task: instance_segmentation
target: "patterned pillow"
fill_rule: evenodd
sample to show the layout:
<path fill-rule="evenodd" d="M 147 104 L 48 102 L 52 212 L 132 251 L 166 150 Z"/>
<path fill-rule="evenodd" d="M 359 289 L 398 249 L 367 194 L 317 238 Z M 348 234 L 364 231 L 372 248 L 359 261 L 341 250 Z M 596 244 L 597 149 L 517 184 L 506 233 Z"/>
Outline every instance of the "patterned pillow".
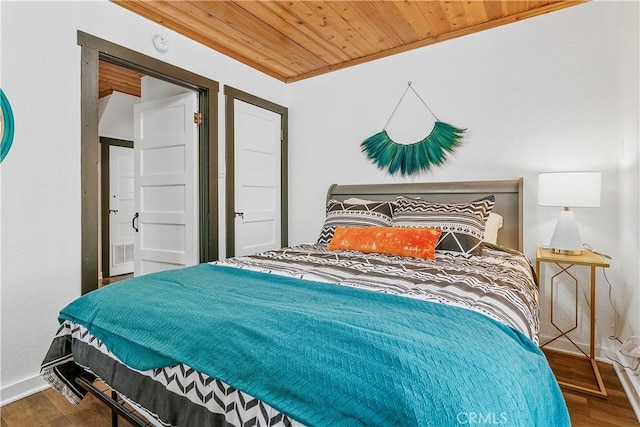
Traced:
<path fill-rule="evenodd" d="M 346 227 L 391 226 L 392 222 L 393 203 L 388 201 L 363 204 L 349 204 L 330 199 L 327 206 L 327 212 L 324 224 L 317 243 L 327 245 L 331 240 L 337 226 L 342 225 Z"/>
<path fill-rule="evenodd" d="M 393 215 L 393 225 L 403 227 L 432 227 L 441 229 L 442 233 L 436 247 L 436 252 L 441 252 L 467 256 L 481 254 L 482 245 L 486 220 L 495 203 L 494 194 L 468 203 L 441 203 L 409 198 L 404 196 L 398 196 L 395 200 L 395 209 Z"/>

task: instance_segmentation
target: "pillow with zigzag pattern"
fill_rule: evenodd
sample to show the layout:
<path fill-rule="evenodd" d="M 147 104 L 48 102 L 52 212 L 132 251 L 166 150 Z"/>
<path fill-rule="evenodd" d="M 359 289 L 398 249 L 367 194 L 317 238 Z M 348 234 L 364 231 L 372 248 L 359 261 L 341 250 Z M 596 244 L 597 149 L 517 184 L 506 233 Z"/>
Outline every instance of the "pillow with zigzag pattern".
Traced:
<path fill-rule="evenodd" d="M 442 229 L 442 233 L 436 247 L 436 252 L 467 256 L 479 255 L 482 250 L 484 232 L 486 221 L 495 203 L 495 195 L 489 195 L 481 199 L 466 203 L 443 203 L 411 198 L 404 196 L 396 196 L 392 222 L 395 227 L 430 227 Z"/>
<path fill-rule="evenodd" d="M 392 218 L 393 206 L 392 202 L 386 201 L 367 203 L 362 204 L 360 203 L 352 204 L 335 200 L 329 200 L 326 212 L 326 218 L 317 243 L 323 245 L 329 244 L 338 225 L 349 227 L 388 226 L 392 225 Z"/>

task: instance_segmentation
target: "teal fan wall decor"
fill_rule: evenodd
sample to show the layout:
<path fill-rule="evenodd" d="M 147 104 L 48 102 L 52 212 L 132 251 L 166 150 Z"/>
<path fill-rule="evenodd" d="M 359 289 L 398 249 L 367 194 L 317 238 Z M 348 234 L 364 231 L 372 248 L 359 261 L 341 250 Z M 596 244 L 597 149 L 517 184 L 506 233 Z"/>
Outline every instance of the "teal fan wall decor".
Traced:
<path fill-rule="evenodd" d="M 383 170 L 387 170 L 391 174 L 399 173 L 404 176 L 429 170 L 433 166 L 441 166 L 446 159 L 447 154 L 452 152 L 461 144 L 461 140 L 467 129 L 460 129 L 439 120 L 413 87 L 409 81 L 407 88 L 403 94 L 382 131 L 364 140 L 361 144 L 361 149 L 371 161 Z M 436 120 L 430 135 L 419 141 L 411 144 L 401 144 L 392 140 L 386 131 L 386 128 L 409 89 L 415 93 Z"/>

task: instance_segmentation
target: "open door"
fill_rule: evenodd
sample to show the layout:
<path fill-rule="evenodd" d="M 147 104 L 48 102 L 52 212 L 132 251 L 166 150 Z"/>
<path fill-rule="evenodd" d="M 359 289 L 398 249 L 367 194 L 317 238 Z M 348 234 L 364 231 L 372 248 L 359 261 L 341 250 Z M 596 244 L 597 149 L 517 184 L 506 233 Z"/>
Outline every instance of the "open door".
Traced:
<path fill-rule="evenodd" d="M 194 92 L 137 104 L 134 109 L 134 213 L 130 223 L 134 230 L 134 276 L 192 265 L 199 263 L 198 190 L 198 125 L 195 120 L 198 107 L 198 95 Z"/>
<path fill-rule="evenodd" d="M 133 255 L 134 241 L 133 230 L 130 225 L 130 221 L 134 213 L 134 190 L 133 177 L 134 173 L 133 148 L 109 145 L 109 204 L 108 208 L 109 216 L 109 261 L 108 276 L 114 276 L 126 274 L 133 272 Z"/>

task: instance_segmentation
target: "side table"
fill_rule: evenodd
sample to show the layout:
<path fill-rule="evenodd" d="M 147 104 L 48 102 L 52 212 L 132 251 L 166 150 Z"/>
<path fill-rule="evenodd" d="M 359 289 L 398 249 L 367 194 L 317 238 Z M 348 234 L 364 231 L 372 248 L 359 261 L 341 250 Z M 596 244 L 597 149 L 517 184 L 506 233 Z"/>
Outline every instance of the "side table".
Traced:
<path fill-rule="evenodd" d="M 538 247 L 536 251 L 536 275 L 541 281 L 540 268 L 541 263 L 552 263 L 557 265 L 561 270 L 551 277 L 551 320 L 554 327 L 561 333 L 539 346 L 542 348 L 561 337 L 567 338 L 590 362 L 597 384 L 597 390 L 580 385 L 565 381 L 558 381 L 559 385 L 565 388 L 606 398 L 607 394 L 595 357 L 595 326 L 596 304 L 596 267 L 608 268 L 609 265 L 602 256 L 586 249 L 581 255 L 570 255 L 558 254 L 549 249 Z M 574 266 L 585 266 L 590 267 L 590 329 L 589 350 L 588 354 L 577 345 L 567 334 L 577 328 L 578 300 L 578 280 L 569 269 Z M 576 318 L 576 324 L 573 328 L 563 331 L 553 323 L 554 301 L 554 279 L 561 274 L 569 275 L 574 281 L 576 288 L 575 314 Z"/>

